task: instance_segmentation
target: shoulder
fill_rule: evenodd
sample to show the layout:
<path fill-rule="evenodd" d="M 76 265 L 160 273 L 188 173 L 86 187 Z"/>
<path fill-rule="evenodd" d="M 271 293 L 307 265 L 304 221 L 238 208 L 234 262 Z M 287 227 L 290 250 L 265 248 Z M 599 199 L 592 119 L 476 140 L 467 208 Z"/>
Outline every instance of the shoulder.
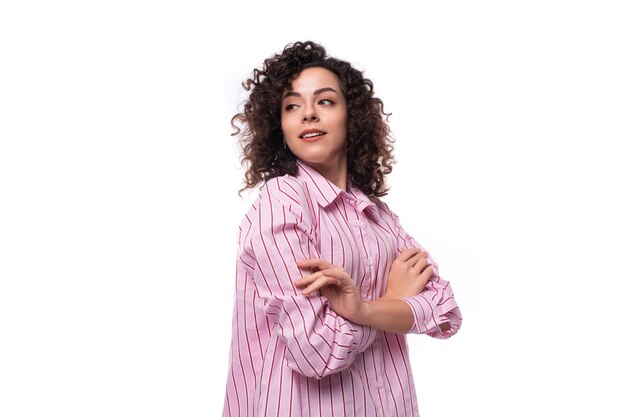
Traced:
<path fill-rule="evenodd" d="M 382 200 L 379 198 L 375 197 L 370 200 L 377 206 L 379 213 L 380 217 L 386 217 L 391 218 L 393 219 L 397 217 L 393 211 L 390 208 L 387 203 L 386 203 Z"/>
<path fill-rule="evenodd" d="M 293 222 L 300 225 L 307 230 L 312 231 L 316 229 L 317 221 L 317 215 L 319 208 L 312 203 L 311 197 L 304 181 L 289 175 L 284 175 L 266 180 L 260 188 L 258 196 L 253 203 L 243 222 L 253 223 L 256 227 L 260 227 L 269 221 L 273 221 L 276 218 L 281 218 L 286 222 Z"/>
<path fill-rule="evenodd" d="M 316 224 L 315 216 L 308 203 L 306 190 L 297 178 L 287 175 L 275 177 L 268 180 L 260 187 L 258 196 L 247 213 L 240 227 L 248 238 L 242 244 L 250 244 L 250 240 L 267 233 L 272 233 L 276 230 L 282 230 L 285 224 L 291 224 L 296 225 L 298 229 L 308 233 L 313 233 Z"/>
<path fill-rule="evenodd" d="M 269 179 L 263 185 L 259 193 L 259 200 L 272 203 L 279 203 L 284 206 L 288 207 L 301 212 L 309 212 L 312 207 L 310 194 L 304 181 L 296 177 L 289 175 L 284 175 Z"/>

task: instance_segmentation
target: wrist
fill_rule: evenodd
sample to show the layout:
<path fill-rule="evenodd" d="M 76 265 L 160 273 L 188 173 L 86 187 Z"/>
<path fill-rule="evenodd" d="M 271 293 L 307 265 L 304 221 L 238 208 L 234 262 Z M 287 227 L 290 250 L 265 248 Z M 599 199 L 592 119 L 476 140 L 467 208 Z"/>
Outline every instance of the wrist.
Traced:
<path fill-rule="evenodd" d="M 398 300 L 402 297 L 395 296 L 392 294 L 386 293 L 381 297 L 376 300 L 380 300 L 385 301 L 396 300 Z"/>
<path fill-rule="evenodd" d="M 353 322 L 361 325 L 365 325 L 386 331 L 403 334 L 408 333 L 414 324 L 414 317 L 410 305 L 398 298 L 388 298 L 383 297 L 373 300 L 363 301 L 362 305 L 357 316 Z"/>
<path fill-rule="evenodd" d="M 358 313 L 356 317 L 352 321 L 358 324 L 363 325 L 369 325 L 370 319 L 372 312 L 372 301 L 364 300 L 362 303 Z"/>

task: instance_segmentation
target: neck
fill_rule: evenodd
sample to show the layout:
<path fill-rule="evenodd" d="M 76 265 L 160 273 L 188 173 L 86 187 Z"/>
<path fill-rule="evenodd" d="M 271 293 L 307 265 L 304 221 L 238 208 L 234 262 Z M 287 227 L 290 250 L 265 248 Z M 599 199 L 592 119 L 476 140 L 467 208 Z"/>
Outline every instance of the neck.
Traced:
<path fill-rule="evenodd" d="M 328 164 L 309 164 L 314 168 L 324 177 L 329 181 L 342 190 L 346 191 L 347 187 L 347 158 L 343 157 L 345 158 L 340 158 L 332 163 Z"/>

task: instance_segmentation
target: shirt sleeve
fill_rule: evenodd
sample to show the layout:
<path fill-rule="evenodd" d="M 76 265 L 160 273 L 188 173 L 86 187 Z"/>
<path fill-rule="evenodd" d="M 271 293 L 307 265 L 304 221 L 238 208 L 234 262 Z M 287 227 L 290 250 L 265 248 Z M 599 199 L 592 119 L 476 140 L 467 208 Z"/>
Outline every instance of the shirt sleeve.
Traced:
<path fill-rule="evenodd" d="M 264 302 L 266 315 L 278 333 L 278 341 L 286 346 L 286 360 L 289 367 L 302 375 L 319 379 L 349 367 L 358 353 L 363 351 L 374 341 L 377 330 L 369 326 L 358 325 L 339 316 L 331 309 L 327 299 L 317 291 L 308 296 L 303 296 L 300 289 L 295 287 L 293 282 L 312 273 L 307 269 L 302 270 L 296 265 L 297 261 L 320 257 L 313 234 L 312 217 L 295 199 L 288 197 L 281 188 L 280 182 L 276 179 L 268 181 L 260 192 L 258 210 L 250 241 L 256 262 L 253 278 L 257 292 Z"/>
<path fill-rule="evenodd" d="M 462 323 L 462 316 L 459 308 L 454 298 L 454 294 L 449 282 L 440 277 L 438 271 L 438 265 L 429 254 L 428 260 L 436 269 L 421 293 L 415 296 L 402 298 L 411 308 L 414 318 L 414 323 L 409 333 L 424 334 L 440 339 L 446 339 L 457 333 Z M 394 222 L 395 230 L 399 251 L 406 248 L 419 248 L 424 251 L 426 249 L 402 228 L 397 215 L 388 210 Z M 448 323 L 445 327 L 449 326 L 448 330 L 442 330 L 441 324 Z"/>

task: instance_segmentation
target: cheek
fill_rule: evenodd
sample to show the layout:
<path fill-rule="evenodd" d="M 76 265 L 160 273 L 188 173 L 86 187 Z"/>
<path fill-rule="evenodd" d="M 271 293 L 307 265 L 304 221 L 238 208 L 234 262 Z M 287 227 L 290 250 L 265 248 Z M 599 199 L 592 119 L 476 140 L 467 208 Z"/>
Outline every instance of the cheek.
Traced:
<path fill-rule="evenodd" d="M 343 116 L 338 122 L 338 123 L 344 131 L 345 132 L 346 132 L 348 127 L 347 122 L 347 116 Z"/>
<path fill-rule="evenodd" d="M 281 128 L 284 136 L 290 136 L 290 131 L 288 123 L 287 123 L 283 120 L 281 120 Z"/>
<path fill-rule="evenodd" d="M 285 133 L 286 132 L 287 132 L 294 129 L 294 123 L 292 119 L 287 116 L 282 115 L 284 116 L 281 116 L 281 127 Z"/>
<path fill-rule="evenodd" d="M 342 124 L 346 129 L 347 127 L 347 121 L 348 115 L 347 117 L 347 112 L 344 110 L 338 118 L 339 120 L 338 122 Z"/>

